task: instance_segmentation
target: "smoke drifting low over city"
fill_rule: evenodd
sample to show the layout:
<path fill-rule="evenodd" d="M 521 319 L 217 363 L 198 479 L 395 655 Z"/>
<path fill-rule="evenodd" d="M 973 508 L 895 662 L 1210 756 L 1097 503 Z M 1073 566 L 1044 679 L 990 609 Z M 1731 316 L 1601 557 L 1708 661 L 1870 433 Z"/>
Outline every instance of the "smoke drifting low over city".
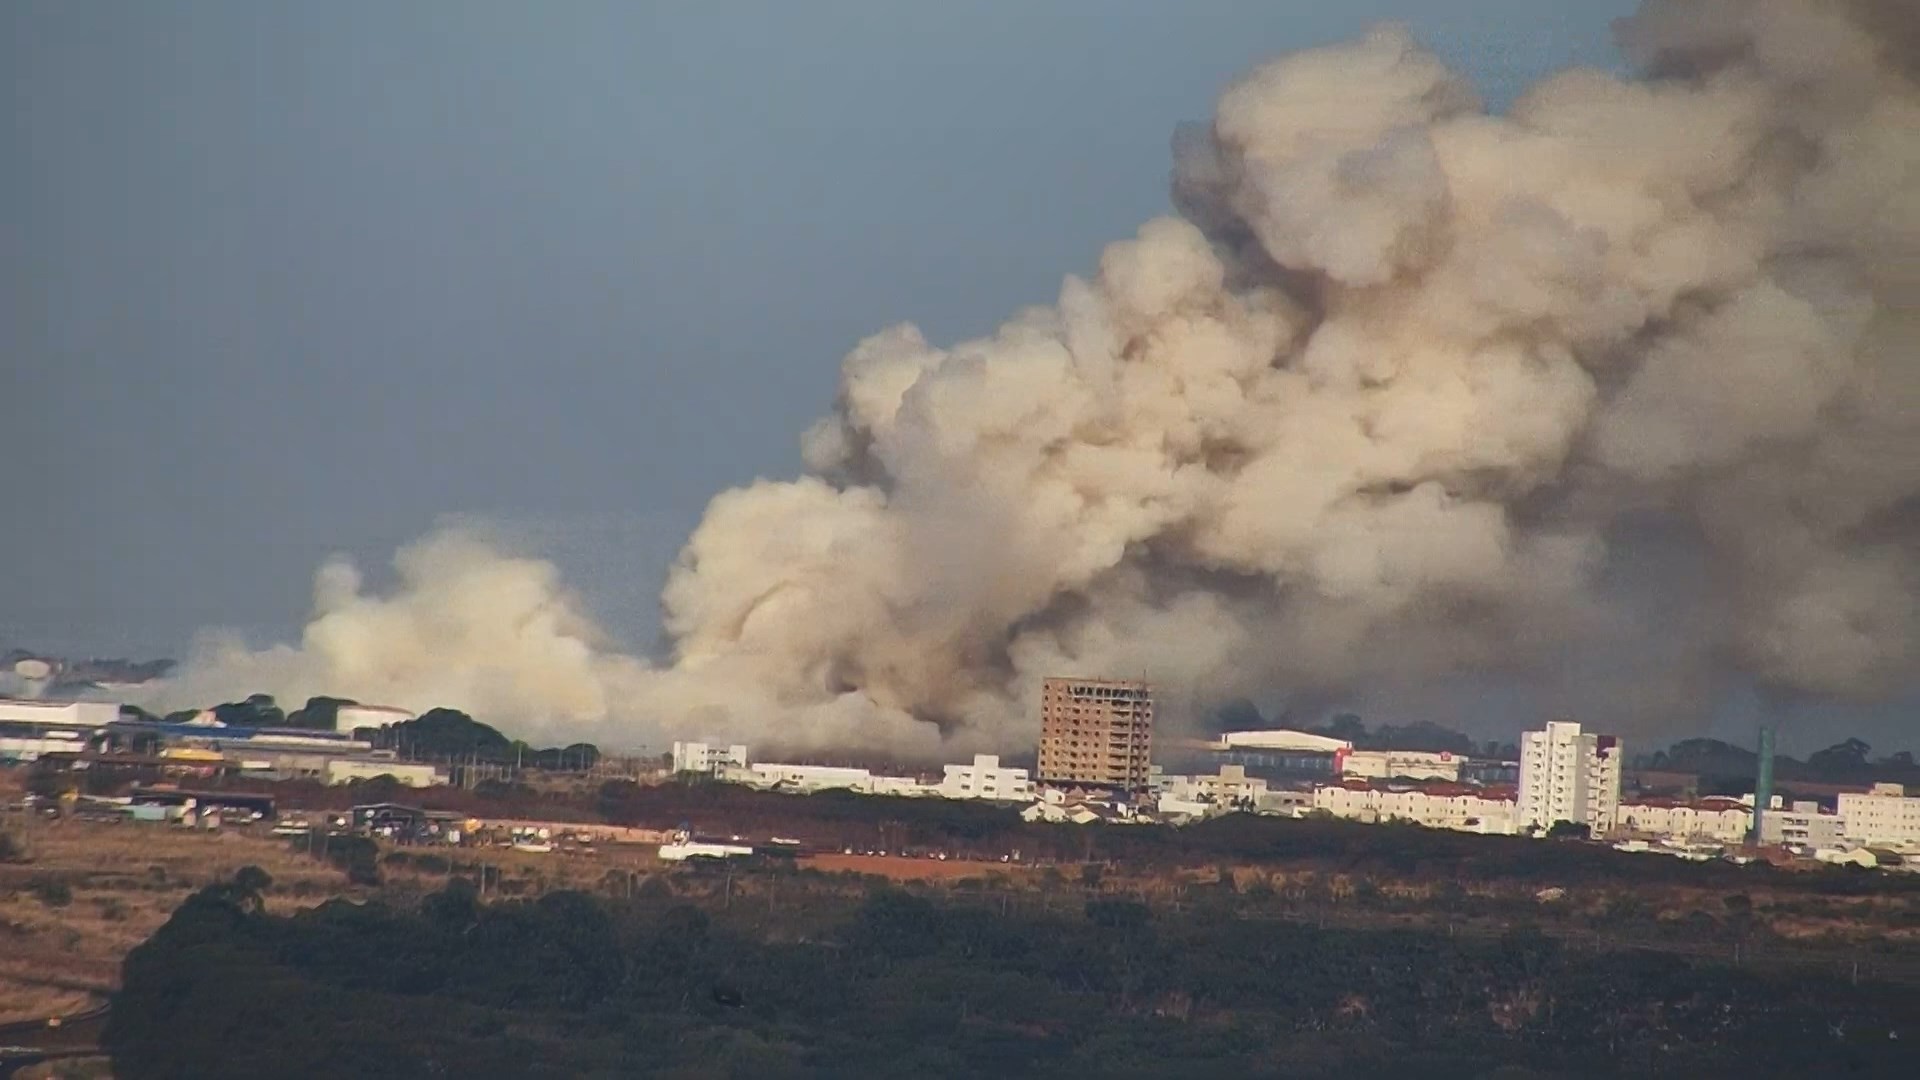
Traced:
<path fill-rule="evenodd" d="M 1211 121 L 1174 133 L 1173 215 L 1106 249 L 1090 279 L 1067 278 L 1055 305 L 1017 312 L 993 337 L 942 348 L 906 324 L 877 332 L 845 358 L 836 408 L 804 435 L 805 476 L 720 493 L 674 566 L 661 602 L 672 655 L 656 663 L 612 647 L 548 563 L 505 553 L 466 529 L 434 534 L 400 553 L 396 588 L 371 593 L 349 565 L 324 567 L 302 641 L 262 652 L 210 635 L 162 696 L 193 705 L 263 690 L 291 700 L 319 692 L 414 708 L 447 705 L 523 726 L 528 737 L 587 736 L 615 746 L 685 735 L 920 754 L 1032 744 L 1037 684 L 1050 673 L 1138 675 L 1200 702 L 1281 691 L 1337 696 L 1368 685 L 1414 687 L 1467 673 L 1531 685 L 1622 730 L 1699 715 L 1730 678 L 1782 692 L 1869 701 L 1912 689 L 1920 616 L 1920 6 L 1905 0 L 1652 0 L 1617 29 L 1637 77 L 1574 69 L 1538 83 L 1500 116 L 1400 27 L 1274 60 L 1228 86 Z"/>

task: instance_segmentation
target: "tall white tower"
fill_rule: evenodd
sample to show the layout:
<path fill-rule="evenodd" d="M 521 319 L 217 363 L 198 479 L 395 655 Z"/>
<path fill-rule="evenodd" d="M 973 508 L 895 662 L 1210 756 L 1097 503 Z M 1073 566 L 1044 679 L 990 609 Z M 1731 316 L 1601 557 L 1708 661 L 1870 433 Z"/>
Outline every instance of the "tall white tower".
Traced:
<path fill-rule="evenodd" d="M 1582 733 L 1579 723 L 1570 721 L 1552 721 L 1543 730 L 1523 733 L 1521 744 L 1521 763 L 1517 810 L 1520 828 L 1535 828 L 1543 832 L 1562 821 L 1586 825 L 1596 838 L 1613 829 L 1617 815 L 1621 785 L 1622 746 L 1615 736 Z"/>

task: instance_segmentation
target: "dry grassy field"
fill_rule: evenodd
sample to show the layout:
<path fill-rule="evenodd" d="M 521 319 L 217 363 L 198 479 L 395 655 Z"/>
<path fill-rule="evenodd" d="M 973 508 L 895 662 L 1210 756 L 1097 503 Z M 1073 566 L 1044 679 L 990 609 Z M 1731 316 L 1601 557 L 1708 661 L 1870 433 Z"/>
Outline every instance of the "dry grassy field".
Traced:
<path fill-rule="evenodd" d="M 79 1011 L 98 1003 L 100 995 L 116 986 L 122 956 L 161 925 L 186 895 L 249 864 L 263 867 L 294 896 L 303 891 L 317 897 L 340 892 L 343 875 L 329 867 L 290 853 L 284 840 L 232 831 L 208 833 L 151 825 L 59 821 L 10 814 L 3 825 L 22 847 L 26 861 L 0 866 L 0 1023 Z"/>
<path fill-rule="evenodd" d="M 797 861 L 804 868 L 826 872 L 852 872 L 883 877 L 896 881 L 948 881 L 986 877 L 997 874 L 1011 877 L 1026 874 L 1030 870 L 1025 865 L 983 861 L 919 859 L 889 856 L 850 855 L 833 853 L 804 856 Z"/>

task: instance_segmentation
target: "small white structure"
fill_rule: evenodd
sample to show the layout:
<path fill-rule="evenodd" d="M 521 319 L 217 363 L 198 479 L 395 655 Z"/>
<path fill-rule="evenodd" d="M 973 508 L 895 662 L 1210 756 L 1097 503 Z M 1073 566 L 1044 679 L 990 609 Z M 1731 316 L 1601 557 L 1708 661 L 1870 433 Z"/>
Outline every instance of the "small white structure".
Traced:
<path fill-rule="evenodd" d="M 946 765 L 939 789 L 940 796 L 951 799 L 982 799 L 1026 801 L 1035 797 L 1028 769 L 1002 768 L 997 755 L 976 755 L 970 765 Z"/>
<path fill-rule="evenodd" d="M 1620 799 L 1623 747 L 1615 736 L 1583 733 L 1578 722 L 1553 720 L 1544 730 L 1522 733 L 1518 798 L 1519 826 L 1544 834 L 1560 821 L 1587 826 L 1594 838 L 1607 834 L 1615 826 Z"/>
<path fill-rule="evenodd" d="M 694 839 L 689 832 L 677 831 L 657 849 L 659 858 L 666 861 L 683 861 L 694 858 L 708 858 L 719 859 L 750 856 L 754 851 L 753 847 L 737 844 L 699 841 Z"/>
<path fill-rule="evenodd" d="M 390 776 L 404 786 L 419 788 L 445 785 L 449 779 L 447 774 L 428 764 L 372 759 L 336 758 L 326 761 L 325 772 L 326 782 L 330 785 L 344 784 L 356 780 L 371 780 L 381 776 Z"/>
<path fill-rule="evenodd" d="M 1335 756 L 1337 772 L 1343 776 L 1378 779 L 1402 779 L 1458 781 L 1463 761 L 1462 756 L 1447 752 L 1426 752 L 1393 750 L 1377 751 L 1339 751 Z"/>
<path fill-rule="evenodd" d="M 743 743 L 724 746 L 702 742 L 687 742 L 677 741 L 672 744 L 672 769 L 676 773 L 718 774 L 729 768 L 744 769 L 749 767 L 748 748 Z"/>
<path fill-rule="evenodd" d="M 415 714 L 408 710 L 394 707 L 352 704 L 339 706 L 336 713 L 335 731 L 349 733 L 355 730 L 365 728 L 378 729 L 415 719 Z"/>
<path fill-rule="evenodd" d="M 1868 793 L 1846 793 L 1838 796 L 1838 816 L 1844 821 L 1844 836 L 1855 843 L 1882 845 L 1902 849 L 1920 847 L 1920 797 L 1907 796 L 1903 786 L 1896 783 L 1875 783 Z"/>

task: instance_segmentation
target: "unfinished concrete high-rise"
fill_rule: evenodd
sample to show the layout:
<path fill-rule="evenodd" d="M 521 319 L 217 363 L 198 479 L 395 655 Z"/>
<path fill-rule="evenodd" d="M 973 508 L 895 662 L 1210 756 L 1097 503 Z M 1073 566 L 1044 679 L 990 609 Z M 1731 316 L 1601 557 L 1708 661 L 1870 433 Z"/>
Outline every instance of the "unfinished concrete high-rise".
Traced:
<path fill-rule="evenodd" d="M 1055 677 L 1044 679 L 1041 706 L 1041 729 L 1037 775 L 1042 782 L 1135 791 L 1145 791 L 1149 781 L 1153 703 L 1151 685 L 1141 681 Z"/>

